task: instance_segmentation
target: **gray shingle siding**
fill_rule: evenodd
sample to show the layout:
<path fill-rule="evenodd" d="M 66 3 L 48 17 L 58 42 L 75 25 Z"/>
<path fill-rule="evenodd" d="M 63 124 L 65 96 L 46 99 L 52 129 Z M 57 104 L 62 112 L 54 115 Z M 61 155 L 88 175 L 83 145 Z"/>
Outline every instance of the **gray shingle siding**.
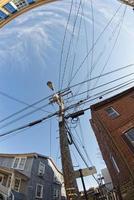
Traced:
<path fill-rule="evenodd" d="M 30 187 L 30 190 L 28 189 L 27 194 L 30 198 L 30 200 L 31 200 L 35 199 L 36 193 L 36 185 L 39 184 L 43 185 L 43 197 L 47 197 L 47 200 L 51 200 L 53 199 L 52 194 L 53 196 L 53 181 L 54 173 L 50 166 L 48 164 L 48 160 L 44 159 L 39 157 L 40 158 L 34 158 L 32 169 L 31 176 L 30 180 L 28 184 L 28 188 Z M 38 170 L 40 162 L 44 163 L 45 165 L 45 172 L 43 176 L 42 177 L 38 176 Z M 33 191 L 31 196 L 30 197 L 31 191 L 31 190 Z"/>
<path fill-rule="evenodd" d="M 5 157 L 7 158 L 3 157 L 0 157 L 0 166 L 3 167 L 11 168 L 12 166 L 12 165 L 14 158 L 9 158 Z"/>
<path fill-rule="evenodd" d="M 25 164 L 24 170 L 19 170 L 20 172 L 29 177 L 30 178 L 26 181 L 25 182 L 25 189 L 24 194 L 14 192 L 15 198 L 15 200 L 37 200 L 38 198 L 36 198 L 36 188 L 37 184 L 43 185 L 43 198 L 39 198 L 41 200 L 61 200 L 66 198 L 53 198 L 54 190 L 54 188 L 59 190 L 60 192 L 61 190 L 61 184 L 54 182 L 54 177 L 57 176 L 61 175 L 53 165 L 52 162 L 50 165 L 50 160 L 46 159 L 45 157 L 39 156 L 35 156 L 33 157 L 28 157 Z M 0 167 L 6 167 L 10 169 L 10 167 L 11 169 L 13 164 L 14 158 L 2 157 L 0 157 Z M 38 171 L 40 162 L 44 163 L 45 165 L 45 171 L 43 176 L 42 177 L 38 175 Z M 20 157 L 21 159 L 21 154 Z"/>
<path fill-rule="evenodd" d="M 34 158 L 27 158 L 25 165 L 24 170 L 19 170 L 19 171 L 29 177 L 31 177 L 31 173 L 32 169 L 31 171 L 33 164 Z"/>

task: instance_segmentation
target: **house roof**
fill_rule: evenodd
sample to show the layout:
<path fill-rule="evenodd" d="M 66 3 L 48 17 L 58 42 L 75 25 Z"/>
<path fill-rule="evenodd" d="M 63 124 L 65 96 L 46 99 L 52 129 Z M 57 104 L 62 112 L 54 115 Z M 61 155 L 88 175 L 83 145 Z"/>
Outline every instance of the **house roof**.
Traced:
<path fill-rule="evenodd" d="M 0 157 L 6 157 L 10 158 L 19 157 L 26 157 L 30 158 L 31 156 L 31 158 L 34 157 L 41 157 L 45 159 L 50 160 L 50 161 L 58 172 L 62 175 L 64 175 L 62 173 L 57 167 L 52 158 L 49 157 L 35 152 L 31 152 L 33 153 L 26 153 L 12 154 L 6 154 L 2 153 L 1 152 Z"/>
<path fill-rule="evenodd" d="M 91 110 L 94 111 L 101 107 L 102 106 L 103 106 L 109 103 L 117 100 L 118 99 L 123 97 L 124 96 L 128 95 L 130 93 L 134 92 L 134 87 L 133 87 L 129 88 L 129 89 L 124 91 L 120 93 L 105 100 L 98 103 L 94 104 L 90 106 Z"/>

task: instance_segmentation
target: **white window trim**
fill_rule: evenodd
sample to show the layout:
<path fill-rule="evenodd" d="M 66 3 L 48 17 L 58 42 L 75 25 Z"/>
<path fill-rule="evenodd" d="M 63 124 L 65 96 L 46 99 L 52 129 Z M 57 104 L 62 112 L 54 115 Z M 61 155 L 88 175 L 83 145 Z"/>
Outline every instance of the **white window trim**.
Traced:
<path fill-rule="evenodd" d="M 18 169 L 20 170 L 24 170 L 27 159 L 27 157 L 21 157 L 18 164 Z M 24 168 L 20 168 L 19 166 L 21 161 L 21 159 L 25 159 L 25 161 L 23 167 Z"/>
<path fill-rule="evenodd" d="M 114 114 L 118 115 L 115 117 L 114 118 L 118 117 L 120 114 L 111 106 L 109 107 L 107 107 L 106 110 L 108 116 L 112 118 L 113 118 L 113 113 Z M 107 110 L 107 109 L 111 109 L 112 111 L 113 112 L 109 114 Z"/>
<path fill-rule="evenodd" d="M 7 180 L 6 187 L 8 187 L 8 185 L 9 185 L 10 188 L 11 182 L 10 185 L 9 184 L 9 181 L 11 179 L 11 175 L 9 175 Z"/>
<path fill-rule="evenodd" d="M 20 184 L 19 185 L 18 190 L 13 189 L 17 192 L 20 192 L 21 182 L 21 178 L 14 178 L 20 180 Z M 14 188 L 15 186 L 15 179 L 14 181 Z"/>
<path fill-rule="evenodd" d="M 36 198 L 43 198 L 43 189 L 44 189 L 43 185 L 39 184 L 36 184 Z M 37 190 L 38 186 L 41 186 L 41 196 L 37 196 Z"/>
<path fill-rule="evenodd" d="M 12 168 L 22 170 L 24 170 L 27 159 L 27 157 L 19 157 L 15 157 L 12 165 Z M 25 159 L 25 161 L 23 167 L 24 168 L 20 168 L 19 166 L 21 161 L 21 159 Z M 14 167 L 15 160 L 18 158 L 19 160 L 19 161 L 17 165 L 17 167 Z"/>
<path fill-rule="evenodd" d="M 2 176 L 2 182 L 1 180 L 0 185 L 2 185 L 4 179 L 4 175 L 2 174 L 0 174 L 1 178 Z"/>
<path fill-rule="evenodd" d="M 54 198 L 58 198 L 60 195 L 60 190 L 56 188 L 54 188 L 53 198 L 54 196 Z"/>
<path fill-rule="evenodd" d="M 112 161 L 115 168 L 118 173 L 120 173 L 120 170 L 113 156 L 111 156 Z"/>
<path fill-rule="evenodd" d="M 129 130 L 125 132 L 125 136 L 129 141 L 132 145 L 134 148 L 134 139 L 133 141 L 129 135 L 129 132 L 128 132 L 130 129 Z"/>
<path fill-rule="evenodd" d="M 45 171 L 45 164 L 44 163 L 40 161 L 38 169 L 38 175 L 40 175 L 40 165 L 43 165 L 44 167 L 42 175 L 44 175 Z"/>
<path fill-rule="evenodd" d="M 15 157 L 13 160 L 12 167 L 13 169 L 14 167 L 15 160 L 19 157 Z"/>

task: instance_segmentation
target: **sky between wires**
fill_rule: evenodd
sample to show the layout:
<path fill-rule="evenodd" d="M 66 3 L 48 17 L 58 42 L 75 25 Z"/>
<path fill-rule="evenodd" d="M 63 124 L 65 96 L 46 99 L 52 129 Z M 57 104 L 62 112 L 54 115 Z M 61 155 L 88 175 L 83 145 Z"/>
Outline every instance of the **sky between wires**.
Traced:
<path fill-rule="evenodd" d="M 13 97 L 24 102 L 19 102 L 0 94 L 0 121 L 10 115 L 25 107 L 24 103 L 31 104 L 53 93 L 46 86 L 47 81 L 50 80 L 54 83 L 56 90 L 65 88 L 74 84 L 124 66 L 134 63 L 133 55 L 134 49 L 133 41 L 134 37 L 134 14 L 131 8 L 125 6 L 114 0 L 99 0 L 89 1 L 85 0 L 81 1 L 77 0 L 69 1 L 66 0 L 49 4 L 33 10 L 17 18 L 0 30 L 0 90 Z M 60 155 L 59 151 L 57 118 L 53 117 L 51 120 L 47 120 L 46 122 L 20 133 L 17 135 L 13 135 L 0 139 L 0 152 L 7 153 L 36 152 L 51 156 L 55 161 L 57 165 L 61 168 L 60 161 Z M 86 148 L 92 162 L 97 168 L 99 172 L 105 165 L 100 156 L 97 144 L 89 123 L 90 113 L 88 110 L 85 115 L 80 118 L 82 120 L 70 126 L 78 130 L 72 130 L 78 144 L 82 141 Z M 44 116 L 57 110 L 57 105 L 42 106 L 50 103 L 48 98 L 39 104 L 20 114 L 0 123 L 0 130 L 1 134 L 4 132 L 22 125 L 26 123 Z M 96 83 L 96 80 L 73 88 L 72 92 L 74 96 L 84 91 L 108 82 L 133 72 L 133 66 L 101 78 Z M 118 81 L 84 94 L 78 97 L 72 97 L 70 100 L 66 101 L 67 105 L 74 103 L 83 98 L 86 98 L 104 90 L 108 89 L 123 83 L 133 78 L 133 73 L 132 75 Z M 83 163 L 78 156 L 74 148 L 71 147 L 72 156 L 74 161 L 74 165 L 80 167 L 85 167 Z M 38 107 L 42 107 L 42 109 L 17 121 L 16 118 L 20 118 L 28 112 L 32 111 Z M 94 184 L 93 180 L 88 178 L 86 181 L 87 188 Z M 115 92 L 116 93 L 133 85 L 132 83 Z M 12 120 L 16 122 L 2 128 L 6 124 Z M 99 101 L 99 98 L 95 101 L 89 102 L 88 106 L 95 102 Z M 115 94 L 110 92 L 109 96 Z"/>

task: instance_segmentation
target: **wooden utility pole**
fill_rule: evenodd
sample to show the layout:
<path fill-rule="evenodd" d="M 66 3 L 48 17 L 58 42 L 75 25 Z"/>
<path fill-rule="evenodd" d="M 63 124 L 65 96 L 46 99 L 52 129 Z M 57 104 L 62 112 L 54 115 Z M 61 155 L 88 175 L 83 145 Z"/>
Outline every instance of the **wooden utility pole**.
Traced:
<path fill-rule="evenodd" d="M 64 102 L 62 98 L 60 97 L 59 114 L 59 126 L 60 142 L 61 158 L 62 162 L 63 174 L 64 178 L 65 186 L 67 197 L 70 200 L 80 200 L 80 195 L 79 193 L 77 184 L 76 179 L 74 172 L 71 156 L 69 148 L 67 133 L 65 126 L 64 109 Z"/>
<path fill-rule="evenodd" d="M 64 113 L 65 112 L 64 105 L 63 95 L 60 93 L 55 93 L 52 98 L 51 102 L 53 103 L 57 103 L 59 107 L 59 129 L 60 141 L 60 145 L 61 157 L 63 174 L 65 187 L 67 198 L 69 200 L 80 200 L 80 195 L 77 184 L 75 174 L 73 167 L 73 165 L 69 148 L 69 146 L 67 132 L 65 124 L 65 120 Z M 53 91 L 54 89 L 52 84 L 53 83 L 49 81 L 47 84 Z"/>

